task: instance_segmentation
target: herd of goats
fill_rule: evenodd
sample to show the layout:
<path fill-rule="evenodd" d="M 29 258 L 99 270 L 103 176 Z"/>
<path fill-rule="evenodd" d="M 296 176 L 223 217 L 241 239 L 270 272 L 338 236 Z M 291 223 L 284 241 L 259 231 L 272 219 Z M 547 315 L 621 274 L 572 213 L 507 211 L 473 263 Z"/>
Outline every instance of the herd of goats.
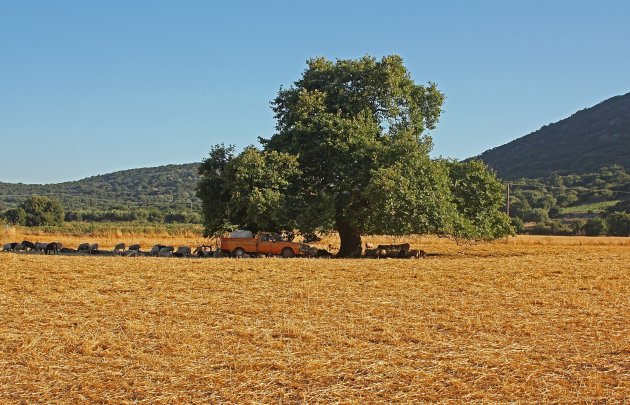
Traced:
<path fill-rule="evenodd" d="M 188 257 L 209 258 L 234 257 L 229 253 L 222 252 L 220 248 L 206 245 L 202 245 L 193 250 L 188 246 L 181 246 L 176 249 L 172 246 L 157 244 L 148 251 L 142 251 L 139 243 L 128 246 L 124 243 L 117 244 L 112 251 L 100 249 L 98 244 L 82 243 L 76 249 L 65 247 L 59 242 L 44 243 L 25 241 L 8 243 L 3 246 L 2 252 L 22 252 L 46 254 L 66 254 L 116 256 L 137 257 L 142 256 L 165 257 L 179 257 L 184 258 Z M 379 245 L 375 247 L 367 242 L 365 251 L 362 257 L 371 258 L 423 258 L 427 255 L 423 250 L 413 249 L 406 243 L 394 245 Z M 330 258 L 335 255 L 323 249 L 312 248 L 307 253 L 306 257 Z M 256 257 L 246 254 L 238 257 Z"/>
<path fill-rule="evenodd" d="M 135 244 L 128 246 L 124 243 L 120 243 L 115 246 L 113 250 L 109 250 L 99 249 L 99 244 L 82 243 L 76 249 L 65 247 L 59 242 L 44 243 L 38 242 L 31 242 L 26 240 L 19 243 L 17 242 L 9 243 L 4 245 L 2 251 L 7 252 L 25 252 L 49 254 L 67 254 L 117 256 L 137 257 L 142 256 L 167 257 L 200 257 L 204 258 L 213 257 L 225 257 L 227 256 L 218 249 L 205 245 L 197 247 L 194 251 L 188 246 L 181 246 L 176 249 L 172 246 L 158 244 L 153 246 L 150 251 L 142 251 L 140 244 Z"/>

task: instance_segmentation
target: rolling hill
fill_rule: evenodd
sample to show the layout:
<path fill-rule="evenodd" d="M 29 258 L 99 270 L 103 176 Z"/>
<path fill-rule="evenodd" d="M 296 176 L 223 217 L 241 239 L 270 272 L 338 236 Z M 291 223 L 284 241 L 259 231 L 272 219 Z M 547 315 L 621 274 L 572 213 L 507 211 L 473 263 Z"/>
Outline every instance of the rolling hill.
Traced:
<path fill-rule="evenodd" d="M 569 204 L 588 204 L 614 200 L 625 199 L 628 185 L 627 176 L 630 169 L 630 93 L 607 100 L 590 108 L 584 109 L 561 121 L 551 124 L 502 146 L 487 151 L 476 157 L 484 161 L 505 180 L 547 178 L 555 172 L 561 175 L 582 175 L 578 179 L 564 178 L 564 186 L 582 187 L 585 192 L 590 189 L 609 189 L 608 195 L 580 193 L 579 199 Z M 133 210 L 137 208 L 180 209 L 184 207 L 199 211 L 200 201 L 195 196 L 195 190 L 198 179 L 198 163 L 184 164 L 126 170 L 63 183 L 42 185 L 30 184 L 0 183 L 0 211 L 16 207 L 21 201 L 34 194 L 51 196 L 60 200 L 66 210 Z M 622 167 L 610 169 L 614 164 Z M 609 167 L 602 172 L 601 167 Z"/>
<path fill-rule="evenodd" d="M 199 201 L 195 196 L 195 189 L 198 178 L 198 163 L 185 164 L 125 170 L 86 178 L 82 180 L 45 185 L 31 184 L 0 183 L 0 208 L 5 209 L 15 207 L 27 197 L 34 194 L 51 196 L 60 200 L 66 209 L 92 208 L 96 209 L 137 208 L 173 208 L 192 205 L 199 206 Z"/>
<path fill-rule="evenodd" d="M 545 177 L 554 172 L 561 174 L 580 174 L 594 172 L 605 166 L 620 165 L 630 169 L 630 92 L 624 95 L 613 97 L 592 107 L 582 110 L 563 120 L 544 126 L 538 130 L 501 146 L 489 150 L 476 157 L 482 160 L 497 172 L 500 177 L 507 180 Z"/>

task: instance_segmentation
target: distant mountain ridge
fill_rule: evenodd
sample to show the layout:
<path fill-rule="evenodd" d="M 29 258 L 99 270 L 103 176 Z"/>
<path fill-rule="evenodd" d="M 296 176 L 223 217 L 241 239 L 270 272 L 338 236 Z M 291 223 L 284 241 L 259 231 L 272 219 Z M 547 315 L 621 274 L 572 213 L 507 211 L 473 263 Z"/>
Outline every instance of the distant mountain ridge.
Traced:
<path fill-rule="evenodd" d="M 0 209 L 14 208 L 29 195 L 47 195 L 59 199 L 66 209 L 93 208 L 102 209 L 143 207 L 147 208 L 156 207 L 160 208 L 194 204 L 198 205 L 199 201 L 195 196 L 195 190 L 198 179 L 198 162 L 187 164 L 174 164 L 155 167 L 132 169 L 94 176 L 79 180 L 54 184 L 36 184 L 6 183 L 0 182 Z"/>
<path fill-rule="evenodd" d="M 566 119 L 544 126 L 538 130 L 501 146 L 486 151 L 476 157 L 482 160 L 498 173 L 499 177 L 508 180 L 522 178 L 535 178 L 549 176 L 553 171 L 562 174 L 578 174 L 594 172 L 602 167 L 616 164 L 630 169 L 630 93 L 613 97 L 592 107 L 581 110 Z"/>

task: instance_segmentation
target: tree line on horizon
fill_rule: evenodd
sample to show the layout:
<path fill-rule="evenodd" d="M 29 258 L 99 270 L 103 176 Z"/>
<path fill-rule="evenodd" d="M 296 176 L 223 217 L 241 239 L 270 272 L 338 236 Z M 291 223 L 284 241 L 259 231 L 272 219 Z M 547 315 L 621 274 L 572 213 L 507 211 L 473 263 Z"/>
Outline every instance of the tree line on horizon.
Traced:
<path fill-rule="evenodd" d="M 0 213 L 0 221 L 10 225 L 16 225 L 33 227 L 38 226 L 58 226 L 66 222 L 81 222 L 104 223 L 126 222 L 160 224 L 201 224 L 201 216 L 198 211 L 194 211 L 173 209 L 161 210 L 157 208 L 147 209 L 83 209 L 66 211 L 59 200 L 46 196 L 34 195 L 25 199 L 15 208 L 11 208 Z"/>
<path fill-rule="evenodd" d="M 603 235 L 618 236 L 630 236 L 630 173 L 620 166 L 610 166 L 590 174 L 561 176 L 555 173 L 544 178 L 534 179 L 522 179 L 511 183 L 510 212 L 512 222 L 518 234 L 597 236 Z M 134 210 L 65 210 L 59 201 L 45 196 L 31 196 L 16 208 L 12 208 L 0 213 L 0 221 L 13 225 L 36 226 L 57 226 L 64 222 L 113 223 L 118 222 L 156 224 L 202 224 L 201 213 L 175 209 L 170 211 L 138 209 Z"/>
<path fill-rule="evenodd" d="M 542 178 L 534 179 L 522 179 L 511 183 L 510 215 L 518 233 L 523 233 L 545 235 L 630 236 L 630 173 L 621 165 L 612 165 L 591 173 L 561 175 L 554 173 Z"/>

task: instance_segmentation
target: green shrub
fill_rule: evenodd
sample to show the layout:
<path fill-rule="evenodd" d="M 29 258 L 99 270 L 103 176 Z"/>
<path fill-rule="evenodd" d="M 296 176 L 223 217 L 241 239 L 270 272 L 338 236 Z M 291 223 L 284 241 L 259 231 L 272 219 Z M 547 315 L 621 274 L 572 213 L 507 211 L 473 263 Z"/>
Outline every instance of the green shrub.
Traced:
<path fill-rule="evenodd" d="M 607 228 L 606 222 L 603 218 L 598 217 L 592 218 L 587 221 L 584 226 L 584 231 L 585 235 L 590 236 L 598 236 L 605 235 Z"/>
<path fill-rule="evenodd" d="M 544 222 L 539 222 L 531 229 L 530 233 L 534 235 L 550 235 L 552 234 L 552 230 L 550 226 L 549 226 Z"/>
<path fill-rule="evenodd" d="M 572 234 L 578 236 L 582 236 L 585 234 L 584 227 L 586 223 L 586 221 L 582 219 L 579 219 L 575 221 L 571 224 Z"/>
<path fill-rule="evenodd" d="M 512 219 L 511 217 L 511 223 L 517 233 L 521 233 L 524 229 L 524 223 L 522 219 L 517 217 L 513 217 Z"/>
<path fill-rule="evenodd" d="M 630 214 L 619 212 L 617 212 L 610 215 L 606 218 L 608 229 L 608 234 L 612 236 L 630 236 Z"/>
<path fill-rule="evenodd" d="M 63 223 L 64 219 L 64 211 L 59 201 L 55 199 L 43 196 L 33 195 L 20 204 L 19 208 L 23 209 L 26 213 L 25 224 L 27 226 L 40 226 L 59 225 Z"/>
<path fill-rule="evenodd" d="M 549 219 L 549 214 L 547 209 L 541 208 L 535 208 L 526 214 L 524 220 L 528 222 L 532 222 L 543 223 L 547 222 Z"/>
<path fill-rule="evenodd" d="M 21 208 L 14 208 L 8 210 L 3 214 L 3 218 L 8 224 L 13 225 L 25 225 L 26 221 L 26 212 Z"/>

